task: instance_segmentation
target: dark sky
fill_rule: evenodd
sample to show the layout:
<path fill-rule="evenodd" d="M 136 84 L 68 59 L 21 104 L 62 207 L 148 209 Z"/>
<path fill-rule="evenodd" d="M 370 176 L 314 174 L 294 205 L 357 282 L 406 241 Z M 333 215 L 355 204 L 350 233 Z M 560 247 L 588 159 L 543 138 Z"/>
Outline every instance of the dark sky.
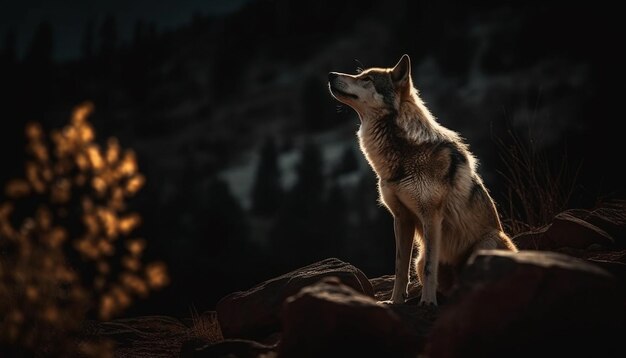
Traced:
<path fill-rule="evenodd" d="M 85 26 L 90 20 L 99 23 L 106 14 L 112 14 L 116 16 L 120 36 L 123 41 L 128 40 L 132 35 L 134 24 L 138 18 L 148 22 L 154 21 L 159 31 L 180 26 L 190 20 L 194 12 L 198 12 L 202 14 L 221 14 L 230 12 L 237 9 L 248 0 L 32 0 L 16 1 L 0 0 L 0 33 L 3 37 L 7 30 L 11 28 L 17 30 L 20 54 L 28 44 L 38 24 L 43 20 L 49 21 L 54 28 L 56 58 L 62 60 L 80 55 L 79 45 Z"/>

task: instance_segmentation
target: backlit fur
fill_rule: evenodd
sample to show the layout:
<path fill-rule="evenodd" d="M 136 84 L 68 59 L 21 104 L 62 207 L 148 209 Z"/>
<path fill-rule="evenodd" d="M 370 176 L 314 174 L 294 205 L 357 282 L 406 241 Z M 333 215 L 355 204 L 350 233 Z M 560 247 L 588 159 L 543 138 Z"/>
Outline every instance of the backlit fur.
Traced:
<path fill-rule="evenodd" d="M 476 170 L 476 160 L 459 134 L 444 127 L 436 121 L 414 88 L 410 74 L 410 58 L 405 54 L 394 68 L 370 68 L 356 75 L 329 73 L 329 86 L 331 93 L 337 100 L 350 106 L 358 113 L 361 123 L 358 136 L 361 149 L 377 176 L 380 199 L 393 215 L 396 244 L 396 276 L 391 303 L 403 303 L 406 297 L 412 247 L 417 244 L 419 253 L 416 262 L 417 277 L 423 285 L 421 304 L 437 304 L 436 296 L 439 264 L 447 264 L 455 268 L 462 266 L 471 253 L 479 249 L 507 249 L 516 251 L 514 244 L 503 231 L 495 205 Z"/>

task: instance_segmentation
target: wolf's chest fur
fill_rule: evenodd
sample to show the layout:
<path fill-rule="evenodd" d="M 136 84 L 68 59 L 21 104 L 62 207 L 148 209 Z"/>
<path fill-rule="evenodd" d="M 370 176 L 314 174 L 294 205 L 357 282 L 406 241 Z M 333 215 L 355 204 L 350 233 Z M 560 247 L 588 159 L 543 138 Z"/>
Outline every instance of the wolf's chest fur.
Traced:
<path fill-rule="evenodd" d="M 453 185 L 460 169 L 472 165 L 470 155 L 459 140 L 458 135 L 440 126 L 435 126 L 418 118 L 422 113 L 408 112 L 392 113 L 364 121 L 358 133 L 360 146 L 364 154 L 381 181 L 388 183 L 396 183 L 411 180 L 420 180 L 437 179 L 446 180 Z"/>
<path fill-rule="evenodd" d="M 444 219 L 444 233 L 455 240 L 443 242 L 444 258 L 454 255 L 446 255 L 445 251 L 456 251 L 456 243 L 467 242 L 465 236 L 473 237 L 481 234 L 484 229 L 482 225 L 471 227 L 470 223 L 493 221 L 470 209 L 472 205 L 471 197 L 483 195 L 484 188 L 475 170 L 475 159 L 457 134 L 438 124 L 432 119 L 415 117 L 421 115 L 430 115 L 425 112 L 415 114 L 414 110 L 375 118 L 369 118 L 364 121 L 358 133 L 361 149 L 378 177 L 381 200 L 393 213 L 397 205 L 418 210 L 438 205 L 443 209 Z M 395 199 L 383 196 L 383 187 L 388 193 L 392 192 Z"/>

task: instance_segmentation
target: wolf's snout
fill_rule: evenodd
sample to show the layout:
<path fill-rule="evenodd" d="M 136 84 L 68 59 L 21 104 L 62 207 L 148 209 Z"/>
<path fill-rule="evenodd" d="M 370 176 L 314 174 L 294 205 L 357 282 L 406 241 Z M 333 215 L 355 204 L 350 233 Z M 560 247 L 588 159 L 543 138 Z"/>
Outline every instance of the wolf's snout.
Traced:
<path fill-rule="evenodd" d="M 345 102 L 345 100 L 350 99 L 358 99 L 358 95 L 351 93 L 348 89 L 348 85 L 342 79 L 342 74 L 335 72 L 329 72 L 328 75 L 329 82 L 328 85 L 331 95 L 335 98 L 341 102 Z"/>

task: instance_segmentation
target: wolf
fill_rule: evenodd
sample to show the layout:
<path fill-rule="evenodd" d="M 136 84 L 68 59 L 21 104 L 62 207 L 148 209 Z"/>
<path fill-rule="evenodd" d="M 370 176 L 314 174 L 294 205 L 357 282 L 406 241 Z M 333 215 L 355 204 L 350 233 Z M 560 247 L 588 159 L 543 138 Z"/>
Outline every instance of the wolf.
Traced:
<path fill-rule="evenodd" d="M 380 201 L 393 216 L 396 251 L 395 279 L 390 304 L 405 303 L 413 246 L 417 245 L 418 256 L 415 262 L 415 269 L 422 288 L 420 305 L 437 305 L 439 265 L 444 264 L 458 270 L 473 252 L 482 249 L 501 249 L 517 251 L 515 245 L 503 230 L 495 204 L 477 171 L 477 161 L 460 135 L 437 122 L 413 85 L 410 58 L 405 53 L 393 68 L 370 68 L 354 75 L 335 72 L 328 73 L 330 94 L 337 100 L 353 108 L 360 118 L 360 127 L 357 134 L 361 150 L 377 176 Z"/>

